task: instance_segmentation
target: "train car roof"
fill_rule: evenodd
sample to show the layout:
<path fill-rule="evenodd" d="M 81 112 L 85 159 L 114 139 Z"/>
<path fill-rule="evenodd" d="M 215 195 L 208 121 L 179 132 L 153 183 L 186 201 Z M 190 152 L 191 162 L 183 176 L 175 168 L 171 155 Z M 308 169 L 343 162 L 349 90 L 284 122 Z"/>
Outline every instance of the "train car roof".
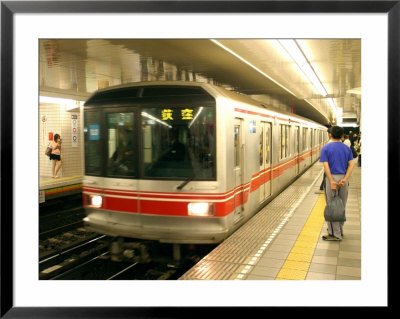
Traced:
<path fill-rule="evenodd" d="M 134 82 L 110 87 L 98 90 L 89 97 L 85 104 L 85 105 L 89 105 L 100 96 L 104 95 L 108 92 L 121 89 L 122 90 L 126 88 L 136 88 L 156 86 L 176 86 L 199 87 L 205 90 L 209 94 L 215 98 L 218 97 L 215 95 L 221 95 L 227 98 L 251 105 L 258 108 L 263 109 L 290 117 L 294 119 L 298 119 L 316 124 L 322 127 L 327 127 L 322 124 L 296 114 L 291 113 L 269 106 L 250 97 L 218 86 L 207 83 L 198 82 L 176 81 L 147 81 L 145 82 Z M 190 95 L 198 95 L 202 93 L 199 91 L 192 91 Z M 134 97 L 133 95 L 131 96 L 125 96 L 125 98 Z"/>
<path fill-rule="evenodd" d="M 322 127 L 326 127 L 326 126 L 320 123 L 316 122 L 312 120 L 296 114 L 287 112 L 283 110 L 268 106 L 264 103 L 256 100 L 246 95 L 241 94 L 234 91 L 227 90 L 221 87 L 219 87 L 214 85 L 206 84 L 211 86 L 215 89 L 221 94 L 231 99 L 236 100 L 237 100 L 244 103 L 249 104 L 258 108 L 267 110 L 276 113 L 287 116 L 294 119 L 298 119 L 316 124 Z"/>

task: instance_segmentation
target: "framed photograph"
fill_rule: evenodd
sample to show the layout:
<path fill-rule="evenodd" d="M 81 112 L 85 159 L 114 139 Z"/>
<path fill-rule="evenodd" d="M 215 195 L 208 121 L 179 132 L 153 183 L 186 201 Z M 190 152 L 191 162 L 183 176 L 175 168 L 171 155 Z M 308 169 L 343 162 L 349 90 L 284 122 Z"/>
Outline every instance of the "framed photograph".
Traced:
<path fill-rule="evenodd" d="M 236 308 L 234 314 L 248 315 L 249 307 L 286 307 L 295 311 L 302 307 L 315 307 L 324 306 L 389 307 L 389 275 L 388 260 L 389 224 L 389 212 L 394 200 L 399 162 L 398 138 L 399 134 L 400 30 L 400 1 L 165 1 L 1 1 L 1 228 L 1 318 L 167 318 L 190 317 L 192 313 L 223 316 L 227 307 Z M 38 261 L 38 178 L 40 167 L 37 157 L 41 135 L 38 122 L 47 122 L 47 115 L 38 114 L 40 80 L 39 73 L 40 39 L 79 39 L 135 38 L 146 39 L 164 38 L 185 39 L 312 38 L 316 39 L 337 38 L 361 39 L 363 136 L 362 223 L 362 280 L 328 282 L 314 280 L 302 281 L 158 281 L 38 280 Z M 79 152 L 79 135 L 76 134 L 78 114 L 73 112 L 66 129 L 72 130 L 72 147 Z M 97 140 L 98 127 L 91 125 L 91 140 Z M 335 293 L 335 301 L 329 303 L 326 299 L 329 288 Z M 250 133 L 258 134 L 255 121 Z M 192 116 L 191 110 L 186 110 L 185 116 Z"/>

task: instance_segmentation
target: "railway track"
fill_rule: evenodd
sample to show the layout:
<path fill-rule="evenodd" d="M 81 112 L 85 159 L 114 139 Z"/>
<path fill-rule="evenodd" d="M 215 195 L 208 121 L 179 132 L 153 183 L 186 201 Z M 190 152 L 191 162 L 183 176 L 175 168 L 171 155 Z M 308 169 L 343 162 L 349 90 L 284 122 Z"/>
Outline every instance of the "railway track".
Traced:
<path fill-rule="evenodd" d="M 173 280 L 178 278 L 189 269 L 205 255 L 204 249 L 202 252 L 194 250 L 191 254 L 186 254 L 180 262 L 175 262 L 171 256 L 169 249 L 165 250 L 165 245 L 161 245 L 157 243 L 151 243 L 158 249 L 150 248 L 147 243 L 137 242 L 129 242 L 128 247 L 133 249 L 126 249 L 120 256 L 125 256 L 120 259 L 116 259 L 112 246 L 115 239 L 105 236 L 99 236 L 87 240 L 42 259 L 39 262 L 39 279 L 42 280 Z"/>
<path fill-rule="evenodd" d="M 168 264 L 151 261 L 147 263 L 142 263 L 133 259 L 130 261 L 122 261 L 116 262 L 112 260 L 110 252 L 106 247 L 99 247 L 93 248 L 89 248 L 79 254 L 75 251 L 73 255 L 68 257 L 69 251 L 65 254 L 62 262 L 55 263 L 51 266 L 53 259 L 48 259 L 44 261 L 48 266 L 42 265 L 44 269 L 40 272 L 39 279 L 46 280 L 160 280 L 177 279 L 183 272 L 187 271 L 189 266 L 174 267 Z"/>
<path fill-rule="evenodd" d="M 59 212 L 55 208 L 40 214 L 39 254 L 39 280 L 172 280 L 178 278 L 198 261 L 215 246 L 196 246 L 184 245 L 180 247 L 179 262 L 175 258 L 175 246 L 149 241 L 143 241 L 125 240 L 121 238 L 112 238 L 87 231 L 83 226 L 82 220 L 84 213 L 82 206 L 77 206 Z"/>
<path fill-rule="evenodd" d="M 69 230 L 78 228 L 79 226 L 83 226 L 83 219 L 85 216 L 84 208 L 81 206 L 63 210 L 57 210 L 57 211 L 45 214 L 41 214 L 39 217 L 39 227 L 40 239 L 44 239 L 58 234 Z"/>
<path fill-rule="evenodd" d="M 59 251 L 53 252 L 39 260 L 39 279 L 49 279 L 74 267 L 108 251 L 108 243 L 101 240 L 106 237 L 103 235 L 97 235 L 92 238 L 76 243 Z"/>

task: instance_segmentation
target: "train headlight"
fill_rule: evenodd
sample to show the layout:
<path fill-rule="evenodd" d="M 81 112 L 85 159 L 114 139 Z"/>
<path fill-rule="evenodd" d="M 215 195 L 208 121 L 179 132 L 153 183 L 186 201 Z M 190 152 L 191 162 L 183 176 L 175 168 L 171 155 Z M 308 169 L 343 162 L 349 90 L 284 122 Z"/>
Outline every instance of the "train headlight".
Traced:
<path fill-rule="evenodd" d="M 98 195 L 92 195 L 88 198 L 90 198 L 89 204 L 90 206 L 100 208 L 102 205 L 102 197 Z"/>
<path fill-rule="evenodd" d="M 212 203 L 208 203 L 199 202 L 195 203 L 189 203 L 188 206 L 188 215 L 191 216 L 213 216 L 214 214 L 214 204 Z"/>

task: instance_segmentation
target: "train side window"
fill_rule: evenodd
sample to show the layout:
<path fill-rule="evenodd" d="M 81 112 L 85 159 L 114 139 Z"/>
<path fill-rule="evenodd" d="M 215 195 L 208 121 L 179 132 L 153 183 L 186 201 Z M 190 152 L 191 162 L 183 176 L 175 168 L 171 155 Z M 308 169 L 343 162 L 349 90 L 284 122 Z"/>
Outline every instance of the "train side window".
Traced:
<path fill-rule="evenodd" d="M 285 156 L 285 137 L 284 135 L 285 133 L 283 125 L 280 125 L 280 159 L 283 159 Z"/>
<path fill-rule="evenodd" d="M 240 127 L 239 125 L 235 125 L 234 128 L 234 167 L 236 167 L 240 166 L 240 155 L 239 140 L 240 136 L 239 138 Z"/>
<path fill-rule="evenodd" d="M 286 137 L 286 144 L 285 142 L 286 148 L 286 157 L 290 156 L 290 146 L 289 139 L 290 127 L 289 125 L 285 125 Z"/>
<path fill-rule="evenodd" d="M 312 150 L 313 146 L 313 139 L 314 135 L 313 137 L 314 131 L 314 129 L 311 129 L 310 132 L 310 150 Z"/>
<path fill-rule="evenodd" d="M 259 152 L 259 157 L 260 155 L 259 160 L 260 166 L 263 165 L 263 152 L 264 136 L 263 128 L 261 125 L 260 130 L 260 135 Z"/>
<path fill-rule="evenodd" d="M 318 139 L 317 133 L 317 129 L 315 129 L 314 132 L 314 146 L 318 145 L 318 140 L 317 137 Z"/>
<path fill-rule="evenodd" d="M 106 117 L 107 129 L 107 147 L 108 151 L 107 158 L 108 158 L 107 165 L 107 176 L 124 176 L 135 177 L 136 173 L 135 171 L 136 163 L 136 155 L 134 151 L 135 138 L 134 133 L 134 113 L 107 113 Z"/>
<path fill-rule="evenodd" d="M 303 128 L 302 143 L 302 149 L 304 152 L 307 148 L 307 137 L 308 129 L 304 127 Z"/>
<path fill-rule="evenodd" d="M 84 120 L 84 130 L 85 152 L 85 174 L 88 175 L 100 176 L 102 173 L 101 157 L 98 155 L 101 154 L 101 127 L 100 125 L 101 112 L 97 111 L 85 111 Z"/>
<path fill-rule="evenodd" d="M 310 147 L 312 150 L 315 145 L 315 129 L 311 129 L 311 138 Z"/>
<path fill-rule="evenodd" d="M 270 129 L 270 125 L 269 125 L 267 126 L 266 127 L 266 164 L 269 164 L 270 162 L 270 133 L 271 135 Z"/>
<path fill-rule="evenodd" d="M 281 129 L 280 130 L 281 137 L 280 141 L 281 141 L 280 155 L 280 159 L 282 159 L 288 157 L 290 154 L 289 132 L 289 125 L 280 125 Z"/>

